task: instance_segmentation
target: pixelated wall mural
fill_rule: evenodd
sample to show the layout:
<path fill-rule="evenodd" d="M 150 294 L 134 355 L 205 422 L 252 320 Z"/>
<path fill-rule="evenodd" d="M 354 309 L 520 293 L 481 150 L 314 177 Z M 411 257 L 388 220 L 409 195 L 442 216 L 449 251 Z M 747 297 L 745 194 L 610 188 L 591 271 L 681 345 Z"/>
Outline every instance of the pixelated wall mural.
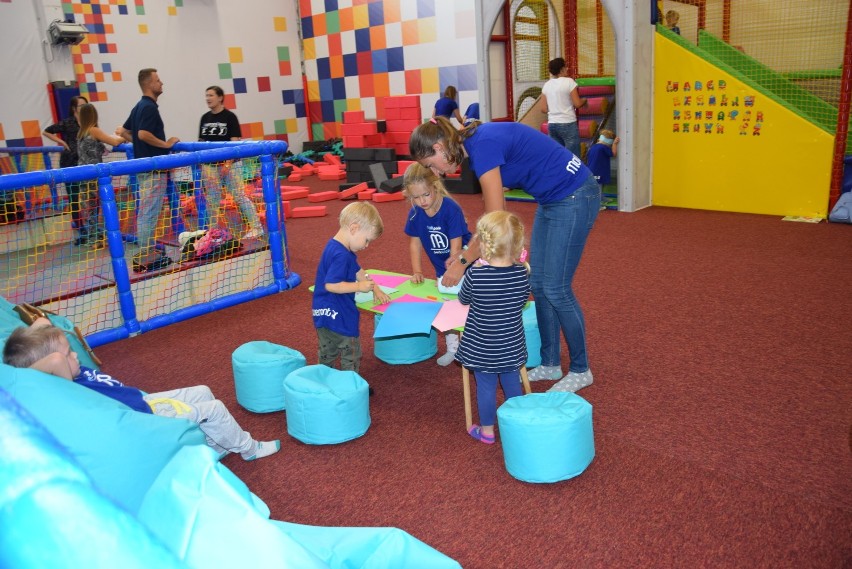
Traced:
<path fill-rule="evenodd" d="M 246 4 L 237 0 L 199 3 L 182 0 L 61 0 L 62 14 L 84 24 L 90 32 L 80 45 L 56 48 L 71 54 L 67 79 L 77 80 L 82 93 L 98 106 L 102 128 L 110 129 L 123 122 L 139 95 L 136 74 L 143 67 L 157 67 L 166 86 L 160 104 L 167 135 L 187 140 L 197 139 L 197 120 L 206 109 L 202 96 L 207 85 L 220 84 L 226 92 L 226 106 L 238 113 L 245 137 L 288 140 L 297 152 L 310 133 L 314 139 L 339 138 L 342 111 L 363 110 L 369 118 L 384 118 L 383 96 L 421 94 L 422 117 L 430 117 L 434 103 L 448 84 L 458 88 L 461 109 L 477 100 L 474 0 L 300 0 L 298 4 L 265 0 Z M 0 144 L 37 146 L 45 144 L 40 132 L 50 121 L 48 104 L 39 103 L 35 112 L 27 108 L 27 116 L 0 116 Z M 37 49 L 21 50 L 43 74 L 45 66 Z M 44 81 L 35 77 L 28 86 L 44 100 Z M 32 25 L 21 27 L 20 33 L 33 37 Z"/>
<path fill-rule="evenodd" d="M 364 110 L 368 117 L 383 119 L 382 97 L 409 94 L 426 95 L 421 98 L 423 117 L 429 117 L 440 92 L 448 85 L 454 85 L 460 91 L 459 104 L 462 109 L 477 99 L 475 25 L 473 1 L 427 0 L 299 0 L 310 118 L 314 138 L 325 139 L 340 136 L 341 113 L 347 110 Z M 436 62 L 447 63 L 436 67 Z"/>

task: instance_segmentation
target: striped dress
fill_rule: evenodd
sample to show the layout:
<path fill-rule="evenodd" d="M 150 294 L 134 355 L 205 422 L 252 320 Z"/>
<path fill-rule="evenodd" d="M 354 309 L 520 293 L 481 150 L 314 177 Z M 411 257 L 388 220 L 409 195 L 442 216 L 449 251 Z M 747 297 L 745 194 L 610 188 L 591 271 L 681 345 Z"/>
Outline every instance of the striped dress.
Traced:
<path fill-rule="evenodd" d="M 522 316 L 522 311 L 529 298 L 530 290 L 527 269 L 520 264 L 508 267 L 478 266 L 474 265 L 466 273 L 458 298 L 462 304 L 471 305 L 456 357 L 457 361 L 469 369 L 492 373 L 516 371 L 527 361 L 527 355 Z"/>

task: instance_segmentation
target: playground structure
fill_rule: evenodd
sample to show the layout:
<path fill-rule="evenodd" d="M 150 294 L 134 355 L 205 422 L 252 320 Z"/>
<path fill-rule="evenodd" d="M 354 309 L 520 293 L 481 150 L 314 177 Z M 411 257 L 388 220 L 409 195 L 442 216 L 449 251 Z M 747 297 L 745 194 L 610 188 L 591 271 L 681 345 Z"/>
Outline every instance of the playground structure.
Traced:
<path fill-rule="evenodd" d="M 612 101 L 615 111 L 606 127 L 615 130 L 622 140 L 618 159 L 619 209 L 626 212 L 652 205 L 824 218 L 840 193 L 845 155 L 851 153 L 848 138 L 850 93 L 852 89 L 852 57 L 849 2 L 803 2 L 796 0 L 689 0 L 634 3 L 627 7 L 609 0 L 566 0 L 562 2 L 515 2 L 477 6 L 483 24 L 478 33 L 480 93 L 484 93 L 483 114 L 495 120 L 522 120 L 540 126 L 543 116 L 523 117 L 534 103 L 537 90 L 546 79 L 547 60 L 562 55 L 577 82 L 612 80 L 618 94 Z M 682 129 L 687 120 L 683 98 L 679 99 L 680 114 L 675 114 L 673 92 L 665 90 L 671 81 L 692 90 L 697 80 L 706 93 L 690 93 L 689 137 Z M 720 120 L 722 97 L 715 91 L 713 119 L 709 120 L 710 98 L 705 91 L 708 79 L 714 87 L 725 85 L 729 112 Z M 679 12 L 680 36 L 663 27 L 659 17 L 671 10 Z M 505 84 L 490 71 L 505 68 Z M 537 76 L 533 88 L 517 79 Z M 698 95 L 702 98 L 701 118 L 696 122 Z M 732 119 L 730 113 L 735 97 L 740 107 Z M 747 97 L 752 109 L 747 113 L 743 106 Z M 789 168 L 792 152 L 798 168 Z M 684 61 L 681 49 L 693 54 Z"/>
<path fill-rule="evenodd" d="M 93 243 L 76 245 L 66 195 L 57 196 L 58 207 L 28 208 L 25 220 L 0 226 L 0 272 L 3 276 L 0 295 L 14 303 L 26 302 L 75 320 L 93 347 L 215 310 L 292 288 L 300 283 L 300 276 L 290 270 L 277 166 L 288 146 L 282 141 L 263 142 L 201 143 L 177 143 L 177 153 L 161 157 L 115 161 L 97 165 L 21 173 L 0 176 L 0 195 L 14 195 L 16 203 L 25 203 L 26 197 L 46 194 L 45 188 L 77 184 L 93 192 L 96 184 L 106 236 L 106 250 Z M 251 194 L 265 221 L 265 236 L 261 239 L 248 239 L 223 254 L 200 259 L 188 257 L 178 238 L 181 232 L 208 228 L 209 218 L 200 169 L 204 166 L 233 165 L 236 160 L 245 163 L 260 159 L 260 183 L 257 187 L 250 167 L 240 190 Z M 167 186 L 168 205 L 159 219 L 157 247 L 168 260 L 165 266 L 145 272 L 133 270 L 135 223 L 138 196 L 137 175 L 147 172 L 171 172 Z M 233 198 L 224 198 L 223 205 L 231 233 L 238 235 L 240 222 L 227 212 L 235 208 Z M 81 214 L 98 216 L 97 208 Z M 188 181 L 180 181 L 181 175 L 189 172 Z"/>

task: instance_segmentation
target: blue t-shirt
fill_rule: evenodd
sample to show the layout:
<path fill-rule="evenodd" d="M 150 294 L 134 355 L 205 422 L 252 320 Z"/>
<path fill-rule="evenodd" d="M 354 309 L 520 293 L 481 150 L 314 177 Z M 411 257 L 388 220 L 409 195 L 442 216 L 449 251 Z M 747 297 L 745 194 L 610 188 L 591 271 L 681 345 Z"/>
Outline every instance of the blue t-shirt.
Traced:
<path fill-rule="evenodd" d="M 450 119 L 454 113 L 454 111 L 458 109 L 458 105 L 455 100 L 446 97 L 442 97 L 435 103 L 435 112 L 436 116 L 443 116 Z"/>
<path fill-rule="evenodd" d="M 479 103 L 471 103 L 465 112 L 464 116 L 468 119 L 473 119 L 480 120 L 480 114 Z"/>
<path fill-rule="evenodd" d="M 589 148 L 586 158 L 587 164 L 600 185 L 610 184 L 611 179 L 611 165 L 610 160 L 613 156 L 612 147 L 606 144 L 600 143 L 596 143 Z"/>
<path fill-rule="evenodd" d="M 573 194 L 592 173 L 578 157 L 548 136 L 524 124 L 512 122 L 498 122 L 480 124 L 473 134 L 463 142 L 470 159 L 471 167 L 478 178 L 494 168 L 499 167 L 503 186 L 512 189 L 522 189 L 542 204 L 557 202 Z"/>
<path fill-rule="evenodd" d="M 450 241 L 455 238 L 462 237 L 462 246 L 466 246 L 471 239 L 471 235 L 461 207 L 452 198 L 444 197 L 440 208 L 433 217 L 427 216 L 423 209 L 415 205 L 410 209 L 404 231 L 407 235 L 419 238 L 422 245 L 435 269 L 438 279 L 442 276 L 446 269 L 444 264 L 450 253 Z"/>
<path fill-rule="evenodd" d="M 151 408 L 143 397 L 143 393 L 138 389 L 126 386 L 123 383 L 100 371 L 81 366 L 79 375 L 72 380 L 78 384 L 118 401 L 139 412 L 151 414 L 153 413 Z"/>
<path fill-rule="evenodd" d="M 138 138 L 138 130 L 145 130 L 161 140 L 166 140 L 163 122 L 159 112 L 157 103 L 151 98 L 147 96 L 143 96 L 133 109 L 122 127 L 131 132 L 135 159 L 169 154 L 170 150 L 149 145 Z"/>
<path fill-rule="evenodd" d="M 347 337 L 359 337 L 359 313 L 355 303 L 355 293 L 339 294 L 328 292 L 325 287 L 326 283 L 355 282 L 357 273 L 360 269 L 356 255 L 339 242 L 332 238 L 327 244 L 319 261 L 313 296 L 312 307 L 314 324 L 316 328 L 325 328 Z"/>

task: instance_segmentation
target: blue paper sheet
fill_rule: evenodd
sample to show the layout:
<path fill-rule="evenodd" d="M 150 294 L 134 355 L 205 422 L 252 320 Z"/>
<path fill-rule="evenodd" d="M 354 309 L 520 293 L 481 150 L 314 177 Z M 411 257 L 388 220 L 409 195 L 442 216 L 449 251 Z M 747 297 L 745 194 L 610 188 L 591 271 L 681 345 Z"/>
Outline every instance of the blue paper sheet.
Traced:
<path fill-rule="evenodd" d="M 430 334 L 432 323 L 441 308 L 441 303 L 433 302 L 393 302 L 386 309 L 383 316 L 378 324 L 374 333 L 374 338 L 383 338 L 415 334 Z"/>

